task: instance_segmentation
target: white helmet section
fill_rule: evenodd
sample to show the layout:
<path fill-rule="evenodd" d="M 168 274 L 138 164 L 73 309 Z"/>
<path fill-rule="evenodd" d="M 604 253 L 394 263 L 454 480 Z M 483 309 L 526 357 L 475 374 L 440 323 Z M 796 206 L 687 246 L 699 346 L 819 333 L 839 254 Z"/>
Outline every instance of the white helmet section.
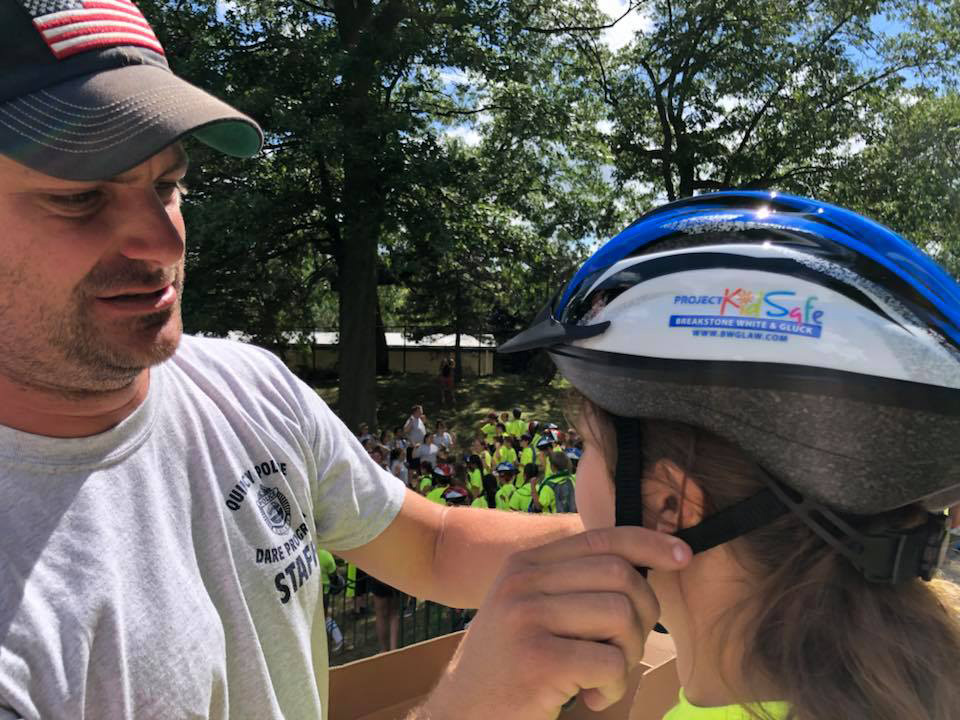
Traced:
<path fill-rule="evenodd" d="M 570 344 L 590 350 L 655 358 L 797 364 L 960 389 L 960 353 L 920 323 L 907 308 L 873 283 L 830 261 L 780 246 L 756 244 L 725 244 L 643 255 L 616 262 L 594 282 L 586 296 L 596 293 L 594 305 L 580 323 L 612 322 L 606 333 Z M 835 287 L 837 281 L 851 286 L 875 303 L 877 309 L 869 308 L 823 285 L 779 273 L 731 268 L 685 270 L 642 280 L 605 304 L 603 291 L 598 289 L 609 277 L 667 255 L 707 253 L 773 258 L 791 258 L 828 278 Z"/>

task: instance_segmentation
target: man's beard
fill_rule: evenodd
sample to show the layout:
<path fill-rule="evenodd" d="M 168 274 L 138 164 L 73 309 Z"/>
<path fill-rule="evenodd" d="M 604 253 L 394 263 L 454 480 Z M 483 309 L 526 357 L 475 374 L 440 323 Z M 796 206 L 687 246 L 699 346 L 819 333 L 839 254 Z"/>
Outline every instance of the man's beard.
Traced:
<path fill-rule="evenodd" d="M 74 291 L 69 305 L 56 316 L 42 309 L 32 337 L 21 337 L 19 342 L 6 342 L 0 360 L 0 371 L 19 384 L 74 396 L 118 390 L 131 384 L 142 371 L 169 358 L 176 351 L 182 330 L 180 315 L 180 300 L 183 284 L 183 268 L 177 268 L 175 276 L 169 269 L 165 273 L 132 268 L 123 272 L 110 274 L 94 269 Z M 108 324 L 95 322 L 95 297 L 131 287 L 151 287 L 164 283 L 173 284 L 177 291 L 177 302 L 171 307 L 158 312 L 117 319 Z M 0 307 L 0 332 L 7 323 Z M 20 333 L 7 334 L 7 339 L 22 334 Z"/>

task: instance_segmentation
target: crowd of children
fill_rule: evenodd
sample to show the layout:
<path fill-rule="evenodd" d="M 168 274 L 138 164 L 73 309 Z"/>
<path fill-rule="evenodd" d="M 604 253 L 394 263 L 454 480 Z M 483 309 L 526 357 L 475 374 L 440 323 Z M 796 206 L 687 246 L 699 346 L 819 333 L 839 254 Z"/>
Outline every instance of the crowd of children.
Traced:
<path fill-rule="evenodd" d="M 490 412 L 478 421 L 475 428 L 459 435 L 450 431 L 443 420 L 437 420 L 431 428 L 421 405 L 416 405 L 403 426 L 373 435 L 365 423 L 359 427 L 358 438 L 373 459 L 413 490 L 440 504 L 526 512 L 576 512 L 575 493 L 575 474 L 583 443 L 574 429 L 562 430 L 554 423 L 525 417 L 522 408 L 516 407 L 510 412 Z"/>

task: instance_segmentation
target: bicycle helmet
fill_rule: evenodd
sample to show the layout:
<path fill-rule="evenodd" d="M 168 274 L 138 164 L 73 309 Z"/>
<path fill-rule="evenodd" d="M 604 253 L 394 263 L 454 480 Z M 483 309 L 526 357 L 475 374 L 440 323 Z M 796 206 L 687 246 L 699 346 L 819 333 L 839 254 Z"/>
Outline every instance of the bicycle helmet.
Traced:
<path fill-rule="evenodd" d="M 944 554 L 947 532 L 943 513 L 932 512 L 921 528 L 867 535 L 856 529 L 858 518 L 917 503 L 934 512 L 960 501 L 960 287 L 944 270 L 909 242 L 883 226 L 850 211 L 813 200 L 762 191 L 731 191 L 704 195 L 671 203 L 649 212 L 598 250 L 540 313 L 531 327 L 500 347 L 501 352 L 544 348 L 573 387 L 613 416 L 619 447 L 615 476 L 617 524 L 641 524 L 639 418 L 678 421 L 706 429 L 741 447 L 774 479 L 768 489 L 679 533 L 699 551 L 730 540 L 791 510 L 873 581 L 895 582 L 920 575 L 929 579 Z"/>

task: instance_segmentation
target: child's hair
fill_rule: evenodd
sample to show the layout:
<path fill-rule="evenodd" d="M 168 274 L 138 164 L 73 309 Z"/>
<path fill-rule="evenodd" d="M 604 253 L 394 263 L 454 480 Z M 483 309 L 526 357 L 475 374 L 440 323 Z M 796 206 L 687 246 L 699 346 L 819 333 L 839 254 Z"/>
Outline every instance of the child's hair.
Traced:
<path fill-rule="evenodd" d="M 496 477 L 492 474 L 483 474 L 482 480 L 483 488 L 483 494 L 487 502 L 489 508 L 496 508 L 496 495 L 499 486 Z"/>
<path fill-rule="evenodd" d="M 730 619 L 746 620 L 742 674 L 747 683 L 772 682 L 792 708 L 791 720 L 820 720 L 824 718 L 869 718 L 873 720 L 948 720 L 956 717 L 960 703 L 960 684 L 956 681 L 960 660 L 960 588 L 940 579 L 927 583 L 918 578 L 895 585 L 871 583 L 791 512 L 774 521 L 729 543 L 736 560 L 757 582 L 751 598 L 743 605 L 730 608 Z M 766 485 L 764 471 L 736 446 L 711 433 L 682 423 L 646 420 L 642 424 L 643 476 L 675 484 L 677 476 L 666 468 L 672 466 L 697 483 L 704 495 L 704 517 L 750 497 Z M 580 415 L 592 437 L 598 438 L 611 473 L 616 459 L 612 427 L 605 413 L 585 400 Z M 907 527 L 917 523 L 922 512 L 914 506 L 877 516 L 875 523 Z"/>
<path fill-rule="evenodd" d="M 422 475 L 432 475 L 433 466 L 429 461 L 423 460 L 420 464 L 420 471 Z"/>
<path fill-rule="evenodd" d="M 529 463 L 524 466 L 523 470 L 524 474 L 524 477 L 528 479 L 539 476 L 539 470 L 538 466 L 534 463 Z"/>
<path fill-rule="evenodd" d="M 405 457 L 405 451 L 400 448 L 395 448 L 391 450 L 390 449 L 389 460 L 392 463 Z"/>
<path fill-rule="evenodd" d="M 557 450 L 550 453 L 550 458 L 551 464 L 554 470 L 569 472 L 571 468 L 571 463 L 569 458 L 563 450 Z"/>

